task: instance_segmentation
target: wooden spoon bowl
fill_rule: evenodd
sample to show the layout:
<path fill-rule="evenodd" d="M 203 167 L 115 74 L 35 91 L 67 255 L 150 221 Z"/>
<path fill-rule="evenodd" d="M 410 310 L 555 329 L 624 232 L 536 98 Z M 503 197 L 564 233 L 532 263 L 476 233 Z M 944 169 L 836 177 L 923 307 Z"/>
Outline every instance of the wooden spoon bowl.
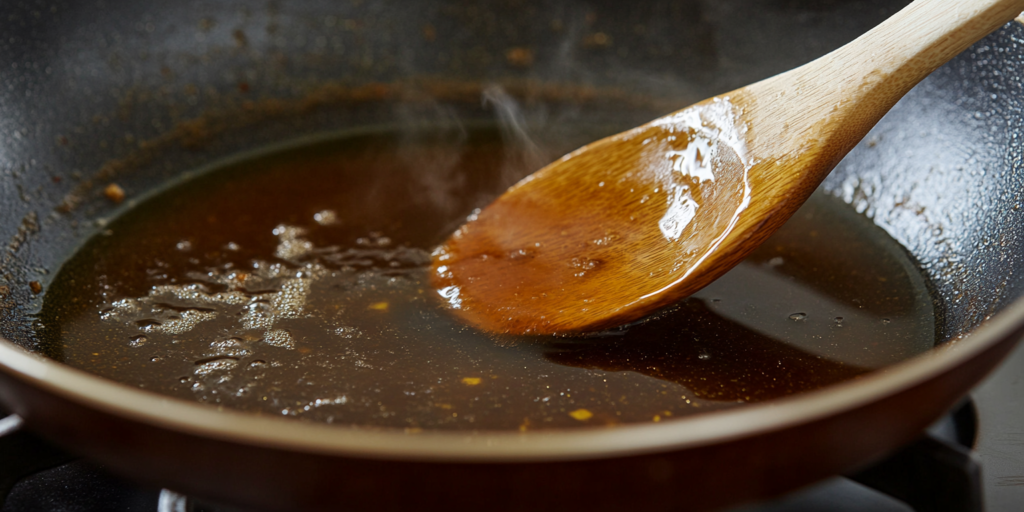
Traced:
<path fill-rule="evenodd" d="M 523 334 L 573 333 L 602 329 L 641 318 L 700 289 L 736 265 L 789 218 L 833 168 L 904 94 L 938 67 L 1024 10 L 1024 0 L 918 0 L 857 40 L 807 65 L 703 102 L 578 149 L 521 181 L 461 227 L 433 255 L 433 280 L 440 294 L 457 314 L 471 324 L 489 331 Z"/>

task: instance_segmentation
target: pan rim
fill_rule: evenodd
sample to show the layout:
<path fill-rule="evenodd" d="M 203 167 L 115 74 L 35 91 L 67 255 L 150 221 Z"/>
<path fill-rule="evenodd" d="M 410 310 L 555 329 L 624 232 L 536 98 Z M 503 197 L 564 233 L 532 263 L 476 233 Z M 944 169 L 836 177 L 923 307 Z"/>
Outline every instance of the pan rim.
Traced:
<path fill-rule="evenodd" d="M 320 424 L 234 411 L 162 395 L 104 378 L 44 357 L 0 337 L 0 370 L 30 385 L 83 406 L 126 420 L 180 433 L 249 446 L 341 457 L 382 460 L 460 463 L 515 463 L 573 461 L 624 457 L 709 446 L 804 424 L 843 413 L 877 401 L 933 379 L 1004 342 L 1017 343 L 1012 337 L 1024 322 L 1024 298 L 1020 298 L 964 337 L 858 379 L 785 398 L 659 422 L 545 431 L 423 431 L 411 433 L 405 430 Z"/>

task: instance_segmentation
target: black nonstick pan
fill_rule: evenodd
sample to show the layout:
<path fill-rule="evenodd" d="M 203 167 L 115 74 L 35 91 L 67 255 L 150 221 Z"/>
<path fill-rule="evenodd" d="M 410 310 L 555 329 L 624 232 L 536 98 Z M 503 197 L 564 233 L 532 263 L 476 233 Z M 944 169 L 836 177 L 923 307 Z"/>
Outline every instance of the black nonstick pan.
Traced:
<path fill-rule="evenodd" d="M 906 4 L 886 1 L 460 2 L 108 2 L 5 2 L 0 8 L 0 238 L 6 241 L 0 295 L 0 404 L 29 430 L 131 478 L 232 505 L 271 510 L 450 508 L 468 510 L 664 508 L 682 499 L 694 510 L 709 510 L 774 495 L 863 465 L 908 442 L 959 400 L 1011 350 L 1024 328 L 1022 85 L 1024 27 L 1013 22 L 980 42 L 917 86 L 835 170 L 819 191 L 839 198 L 901 243 L 929 281 L 937 312 L 938 347 L 922 355 L 847 383 L 782 399 L 665 422 L 604 429 L 534 432 L 418 432 L 356 429 L 244 414 L 165 397 L 76 370 L 43 356 L 36 321 L 48 284 L 69 256 L 134 198 L 218 158 L 302 135 L 364 126 L 493 120 L 496 110 L 480 100 L 496 87 L 515 99 L 530 130 L 554 149 L 581 143 L 573 125 L 607 126 L 610 133 L 809 61 L 866 31 Z M 116 181 L 129 198 L 118 206 L 103 195 L 103 186 Z"/>

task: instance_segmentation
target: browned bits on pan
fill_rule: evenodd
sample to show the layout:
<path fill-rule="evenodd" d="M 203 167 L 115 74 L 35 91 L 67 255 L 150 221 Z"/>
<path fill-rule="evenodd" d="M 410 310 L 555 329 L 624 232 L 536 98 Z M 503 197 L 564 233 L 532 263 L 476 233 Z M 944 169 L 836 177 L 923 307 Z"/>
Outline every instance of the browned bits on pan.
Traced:
<path fill-rule="evenodd" d="M 63 135 L 59 135 L 57 138 L 57 144 L 62 146 L 66 146 L 70 143 L 67 137 Z"/>
<path fill-rule="evenodd" d="M 506 60 L 510 65 L 518 67 L 530 67 L 533 63 L 533 53 L 530 49 L 521 47 L 513 47 L 506 50 L 505 54 Z"/>
<path fill-rule="evenodd" d="M 28 284 L 31 290 L 34 294 L 38 294 L 42 292 L 43 288 L 41 284 L 37 281 L 32 281 Z"/>
<path fill-rule="evenodd" d="M 612 41 L 610 36 L 602 32 L 598 32 L 587 35 L 583 40 L 583 44 L 585 47 L 592 48 L 607 47 L 611 46 Z"/>
<path fill-rule="evenodd" d="M 115 183 L 110 183 L 104 190 L 104 195 L 111 201 L 115 203 L 121 203 L 124 199 L 126 194 L 124 190 L 120 186 Z"/>
<path fill-rule="evenodd" d="M 248 40 L 246 35 L 244 31 L 240 29 L 236 29 L 231 33 L 237 47 L 240 48 L 244 48 L 248 46 Z"/>
<path fill-rule="evenodd" d="M 428 42 L 433 42 L 436 38 L 436 30 L 434 26 L 430 24 L 427 24 L 422 27 L 422 31 L 423 39 Z"/>

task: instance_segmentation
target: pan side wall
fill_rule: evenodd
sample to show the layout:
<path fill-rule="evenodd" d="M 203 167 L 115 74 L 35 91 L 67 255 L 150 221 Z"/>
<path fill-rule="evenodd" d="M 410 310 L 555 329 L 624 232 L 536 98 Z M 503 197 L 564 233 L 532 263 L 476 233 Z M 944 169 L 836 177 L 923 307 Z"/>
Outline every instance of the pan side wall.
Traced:
<path fill-rule="evenodd" d="M 1024 95 L 1020 78 L 1024 73 L 1024 27 L 1014 22 L 984 39 L 925 80 L 894 107 L 823 183 L 822 188 L 848 203 L 882 227 L 914 257 L 933 286 L 938 305 L 940 341 L 956 341 L 1019 298 L 1024 292 L 1024 163 Z"/>

